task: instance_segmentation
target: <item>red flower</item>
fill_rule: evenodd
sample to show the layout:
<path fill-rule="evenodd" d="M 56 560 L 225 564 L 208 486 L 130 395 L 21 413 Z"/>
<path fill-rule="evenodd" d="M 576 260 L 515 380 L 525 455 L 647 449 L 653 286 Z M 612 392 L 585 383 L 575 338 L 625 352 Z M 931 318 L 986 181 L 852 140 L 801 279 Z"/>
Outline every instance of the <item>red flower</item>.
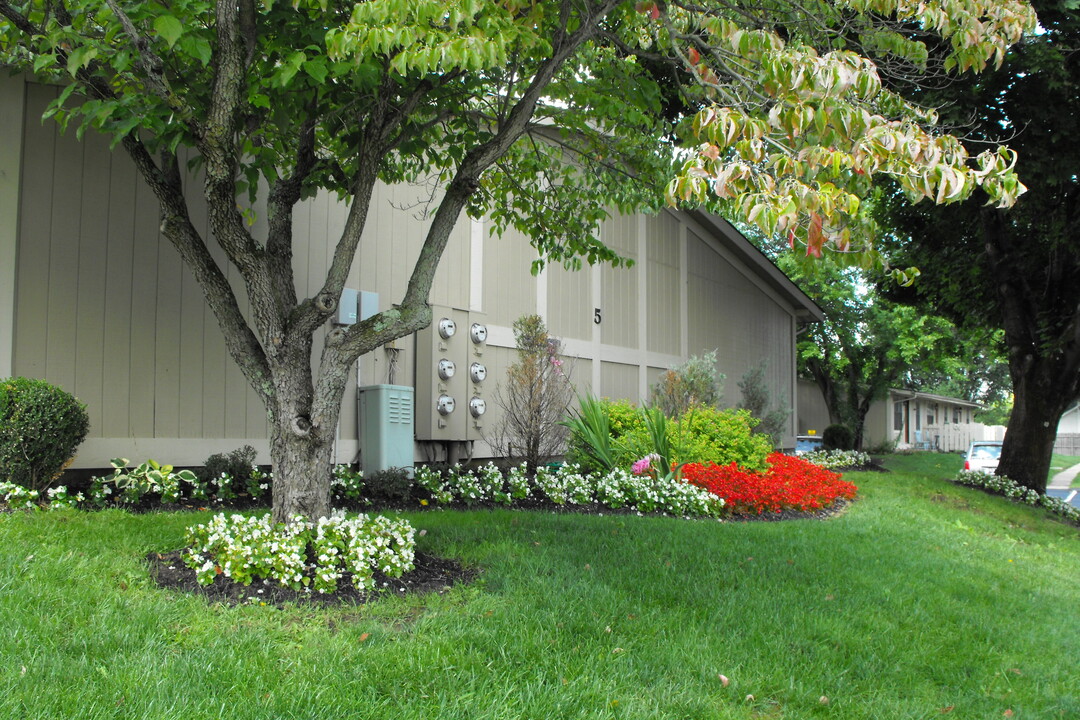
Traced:
<path fill-rule="evenodd" d="M 815 510 L 831 505 L 839 499 L 854 499 L 857 489 L 855 485 L 841 479 L 840 474 L 822 468 L 806 461 L 779 453 L 773 453 L 767 459 L 770 469 L 763 473 L 742 470 L 733 463 L 727 466 L 690 464 L 683 467 L 682 475 L 685 480 L 724 499 L 728 507 L 736 514 L 761 514 L 765 512 L 777 513 L 789 509 L 802 511 Z"/>

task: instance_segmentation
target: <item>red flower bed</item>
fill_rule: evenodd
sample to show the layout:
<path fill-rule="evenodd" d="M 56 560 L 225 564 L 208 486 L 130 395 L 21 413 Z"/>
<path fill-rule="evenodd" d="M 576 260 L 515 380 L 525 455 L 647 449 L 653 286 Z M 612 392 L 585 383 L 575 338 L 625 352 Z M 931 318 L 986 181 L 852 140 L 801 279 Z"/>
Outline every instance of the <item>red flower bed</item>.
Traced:
<path fill-rule="evenodd" d="M 724 499 L 733 512 L 739 514 L 758 514 L 788 510 L 810 511 L 829 506 L 840 498 L 853 499 L 857 489 L 854 484 L 841 479 L 841 475 L 798 458 L 774 452 L 767 459 L 770 469 L 764 473 L 741 470 L 734 463 L 724 466 L 693 463 L 683 466 L 681 474 L 685 480 Z"/>

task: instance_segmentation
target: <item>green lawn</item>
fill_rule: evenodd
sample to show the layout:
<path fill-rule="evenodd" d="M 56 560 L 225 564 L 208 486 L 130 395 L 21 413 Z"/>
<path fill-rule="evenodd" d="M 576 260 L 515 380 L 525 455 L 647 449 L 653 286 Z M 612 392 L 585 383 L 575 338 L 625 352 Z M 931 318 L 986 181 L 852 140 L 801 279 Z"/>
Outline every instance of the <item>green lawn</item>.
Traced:
<path fill-rule="evenodd" d="M 922 454 L 889 458 L 892 474 L 850 473 L 862 496 L 844 515 L 825 522 L 723 523 L 629 516 L 580 516 L 508 511 L 432 512 L 408 516 L 425 532 L 420 547 L 484 568 L 480 582 L 437 596 L 393 598 L 362 607 L 322 609 L 212 606 L 200 598 L 159 590 L 148 580 L 142 556 L 182 545 L 184 527 L 206 515 L 56 512 L 0 515 L 0 718 L 395 718 L 867 718 L 1003 718 L 1080 718 L 1080 616 L 1071 610 L 1080 607 L 1080 532 L 1036 511 L 940 480 L 956 470 L 947 455 Z"/>

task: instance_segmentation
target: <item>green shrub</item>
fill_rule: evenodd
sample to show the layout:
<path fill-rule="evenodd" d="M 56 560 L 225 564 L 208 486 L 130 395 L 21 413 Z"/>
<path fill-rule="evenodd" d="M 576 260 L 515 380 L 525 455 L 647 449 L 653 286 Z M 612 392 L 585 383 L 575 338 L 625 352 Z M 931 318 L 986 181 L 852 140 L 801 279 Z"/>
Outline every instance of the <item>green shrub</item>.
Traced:
<path fill-rule="evenodd" d="M 413 481 L 407 468 L 391 468 L 373 472 L 364 478 L 366 497 L 372 500 L 383 500 L 391 502 L 401 502 L 409 500 L 412 496 Z"/>
<path fill-rule="evenodd" d="M 89 419 L 84 405 L 69 393 L 42 380 L 17 377 L 0 381 L 0 479 L 5 479 L 27 488 L 40 491 L 48 487 L 70 462 L 89 429 Z"/>
<path fill-rule="evenodd" d="M 712 406 L 693 406 L 680 419 L 666 423 L 671 463 L 696 462 L 706 464 L 712 462 L 724 465 L 734 462 L 745 469 L 767 470 L 765 459 L 773 448 L 767 436 L 753 433 L 758 421 L 746 410 L 720 410 Z M 657 451 L 657 445 L 641 409 L 626 401 L 614 402 L 606 400 L 596 402 L 597 407 L 606 417 L 609 430 L 612 467 L 628 468 L 634 462 Z M 587 469 L 602 471 L 608 470 L 590 461 L 590 455 L 583 450 L 575 452 L 576 440 L 572 435 L 571 446 L 572 450 L 567 459 Z"/>
<path fill-rule="evenodd" d="M 253 474 L 257 452 L 252 446 L 246 445 L 228 453 L 214 453 L 206 459 L 202 468 L 195 472 L 200 482 L 221 500 L 235 498 L 238 491 L 249 491 L 248 482 Z M 256 495 L 260 493 L 248 493 Z"/>
<path fill-rule="evenodd" d="M 833 424 L 826 427 L 822 436 L 823 450 L 854 450 L 854 435 L 852 431 L 848 426 L 841 424 Z"/>
<path fill-rule="evenodd" d="M 664 373 L 657 384 L 652 389 L 650 404 L 660 408 L 669 418 L 678 418 L 692 406 L 697 405 L 716 406 L 719 401 L 725 376 L 716 370 L 717 358 L 717 350 L 691 357 L 684 363 L 673 367 Z"/>
<path fill-rule="evenodd" d="M 668 430 L 674 435 L 675 462 L 726 465 L 734 462 L 740 467 L 747 470 L 765 471 L 768 467 L 766 459 L 773 449 L 771 441 L 767 435 L 753 433 L 758 421 L 746 409 L 730 409 L 722 410 L 709 406 L 695 406 L 686 413 Z"/>

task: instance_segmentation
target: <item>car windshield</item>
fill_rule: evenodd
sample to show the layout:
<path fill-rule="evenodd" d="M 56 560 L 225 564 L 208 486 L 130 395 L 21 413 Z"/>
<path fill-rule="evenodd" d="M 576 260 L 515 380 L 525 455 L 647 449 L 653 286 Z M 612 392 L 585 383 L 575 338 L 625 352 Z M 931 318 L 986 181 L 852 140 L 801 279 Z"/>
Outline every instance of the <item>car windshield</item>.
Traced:
<path fill-rule="evenodd" d="M 1000 457 L 1001 449 L 1001 445 L 995 445 L 976 445 L 972 447 L 970 457 L 974 459 L 997 459 Z"/>

